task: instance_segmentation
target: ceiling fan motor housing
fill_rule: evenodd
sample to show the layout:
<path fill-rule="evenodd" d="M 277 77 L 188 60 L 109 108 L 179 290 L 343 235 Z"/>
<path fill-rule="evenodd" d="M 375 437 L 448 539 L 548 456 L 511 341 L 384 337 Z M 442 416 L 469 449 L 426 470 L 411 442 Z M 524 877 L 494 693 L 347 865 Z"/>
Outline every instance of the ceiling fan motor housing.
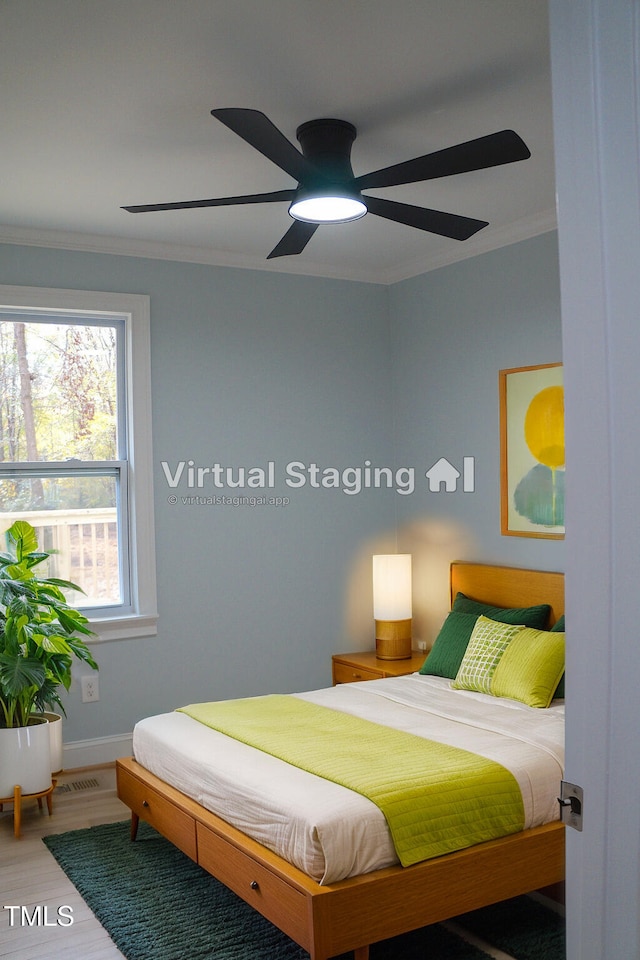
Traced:
<path fill-rule="evenodd" d="M 350 161 L 351 146 L 356 136 L 356 128 L 348 122 L 334 119 L 316 119 L 299 126 L 296 132 L 305 159 L 309 161 L 310 170 L 299 183 L 295 198 L 289 208 L 289 214 L 295 219 L 311 223 L 340 223 L 362 218 L 367 212 L 367 206 L 354 181 L 354 176 Z"/>
<path fill-rule="evenodd" d="M 295 132 L 305 157 L 318 168 L 324 178 L 333 182 L 342 182 L 354 180 L 354 175 L 350 160 L 351 147 L 357 132 L 355 126 L 345 121 L 334 119 L 316 119 L 300 125 Z"/>

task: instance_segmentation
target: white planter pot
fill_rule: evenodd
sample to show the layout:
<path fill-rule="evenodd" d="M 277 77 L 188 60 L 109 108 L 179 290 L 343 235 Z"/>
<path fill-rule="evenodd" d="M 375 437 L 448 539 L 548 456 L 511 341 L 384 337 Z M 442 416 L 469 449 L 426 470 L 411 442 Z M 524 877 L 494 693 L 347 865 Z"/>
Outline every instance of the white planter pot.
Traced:
<path fill-rule="evenodd" d="M 50 738 L 51 764 L 51 773 L 53 774 L 61 772 L 63 768 L 63 748 L 62 725 L 62 716 L 58 714 L 49 712 L 42 713 L 37 716 L 43 716 L 48 722 Z"/>
<path fill-rule="evenodd" d="M 28 727 L 12 728 L 0 728 L 0 798 L 9 798 L 13 796 L 15 786 L 20 785 L 23 794 L 39 793 L 51 787 L 51 754 L 49 725 L 43 717 L 34 717 Z"/>

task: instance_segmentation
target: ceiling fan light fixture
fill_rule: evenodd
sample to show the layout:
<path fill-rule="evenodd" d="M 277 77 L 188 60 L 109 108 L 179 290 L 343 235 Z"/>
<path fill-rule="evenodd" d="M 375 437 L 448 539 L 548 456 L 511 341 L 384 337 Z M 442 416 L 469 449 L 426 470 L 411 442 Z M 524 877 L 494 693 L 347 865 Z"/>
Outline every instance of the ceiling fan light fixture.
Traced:
<path fill-rule="evenodd" d="M 240 108 L 212 109 L 212 115 L 292 178 L 298 187 L 248 195 L 130 206 L 122 208 L 132 213 L 218 207 L 240 204 L 290 202 L 289 213 L 294 221 L 266 259 L 300 254 L 321 224 L 339 223 L 357 220 L 367 214 L 455 240 L 464 241 L 489 224 L 485 221 L 372 196 L 368 192 L 364 199 L 360 191 L 425 181 L 484 169 L 527 159 L 532 154 L 522 139 L 512 130 L 507 129 L 355 177 L 349 155 L 357 133 L 354 124 L 335 118 L 321 118 L 305 122 L 295 130 L 302 152 L 259 110 Z"/>
<path fill-rule="evenodd" d="M 289 207 L 289 213 L 292 218 L 311 223 L 338 223 L 356 220 L 364 216 L 367 212 L 367 206 L 358 193 L 338 188 L 330 191 L 299 190 L 294 200 Z"/>

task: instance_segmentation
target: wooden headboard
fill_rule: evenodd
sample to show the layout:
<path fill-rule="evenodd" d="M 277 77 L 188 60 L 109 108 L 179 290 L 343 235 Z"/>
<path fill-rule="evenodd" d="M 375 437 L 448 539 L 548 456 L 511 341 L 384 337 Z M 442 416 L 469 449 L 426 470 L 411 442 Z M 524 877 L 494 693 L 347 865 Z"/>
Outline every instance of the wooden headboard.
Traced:
<path fill-rule="evenodd" d="M 525 607 L 547 602 L 551 607 L 549 626 L 553 625 L 564 612 L 564 574 L 560 573 L 460 561 L 452 563 L 450 573 L 451 603 L 459 591 L 471 598 L 496 606 L 507 607 Z"/>

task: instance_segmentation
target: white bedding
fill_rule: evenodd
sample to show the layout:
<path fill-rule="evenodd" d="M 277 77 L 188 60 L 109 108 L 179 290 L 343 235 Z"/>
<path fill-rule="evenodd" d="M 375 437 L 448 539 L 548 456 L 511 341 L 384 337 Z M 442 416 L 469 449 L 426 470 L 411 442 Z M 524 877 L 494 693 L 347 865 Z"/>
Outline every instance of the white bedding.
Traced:
<path fill-rule="evenodd" d="M 135 727 L 133 738 L 134 756 L 144 767 L 321 882 L 328 883 L 398 863 L 385 819 L 377 807 L 364 797 L 229 738 L 177 711 L 141 720 Z M 557 799 L 564 761 L 564 704 L 559 702 L 546 709 L 534 709 L 516 701 L 450 689 L 450 680 L 414 674 L 403 677 L 347 684 L 300 694 L 301 698 L 435 740 L 472 751 L 502 764 L 513 773 L 522 791 L 527 828 L 559 818 Z"/>

